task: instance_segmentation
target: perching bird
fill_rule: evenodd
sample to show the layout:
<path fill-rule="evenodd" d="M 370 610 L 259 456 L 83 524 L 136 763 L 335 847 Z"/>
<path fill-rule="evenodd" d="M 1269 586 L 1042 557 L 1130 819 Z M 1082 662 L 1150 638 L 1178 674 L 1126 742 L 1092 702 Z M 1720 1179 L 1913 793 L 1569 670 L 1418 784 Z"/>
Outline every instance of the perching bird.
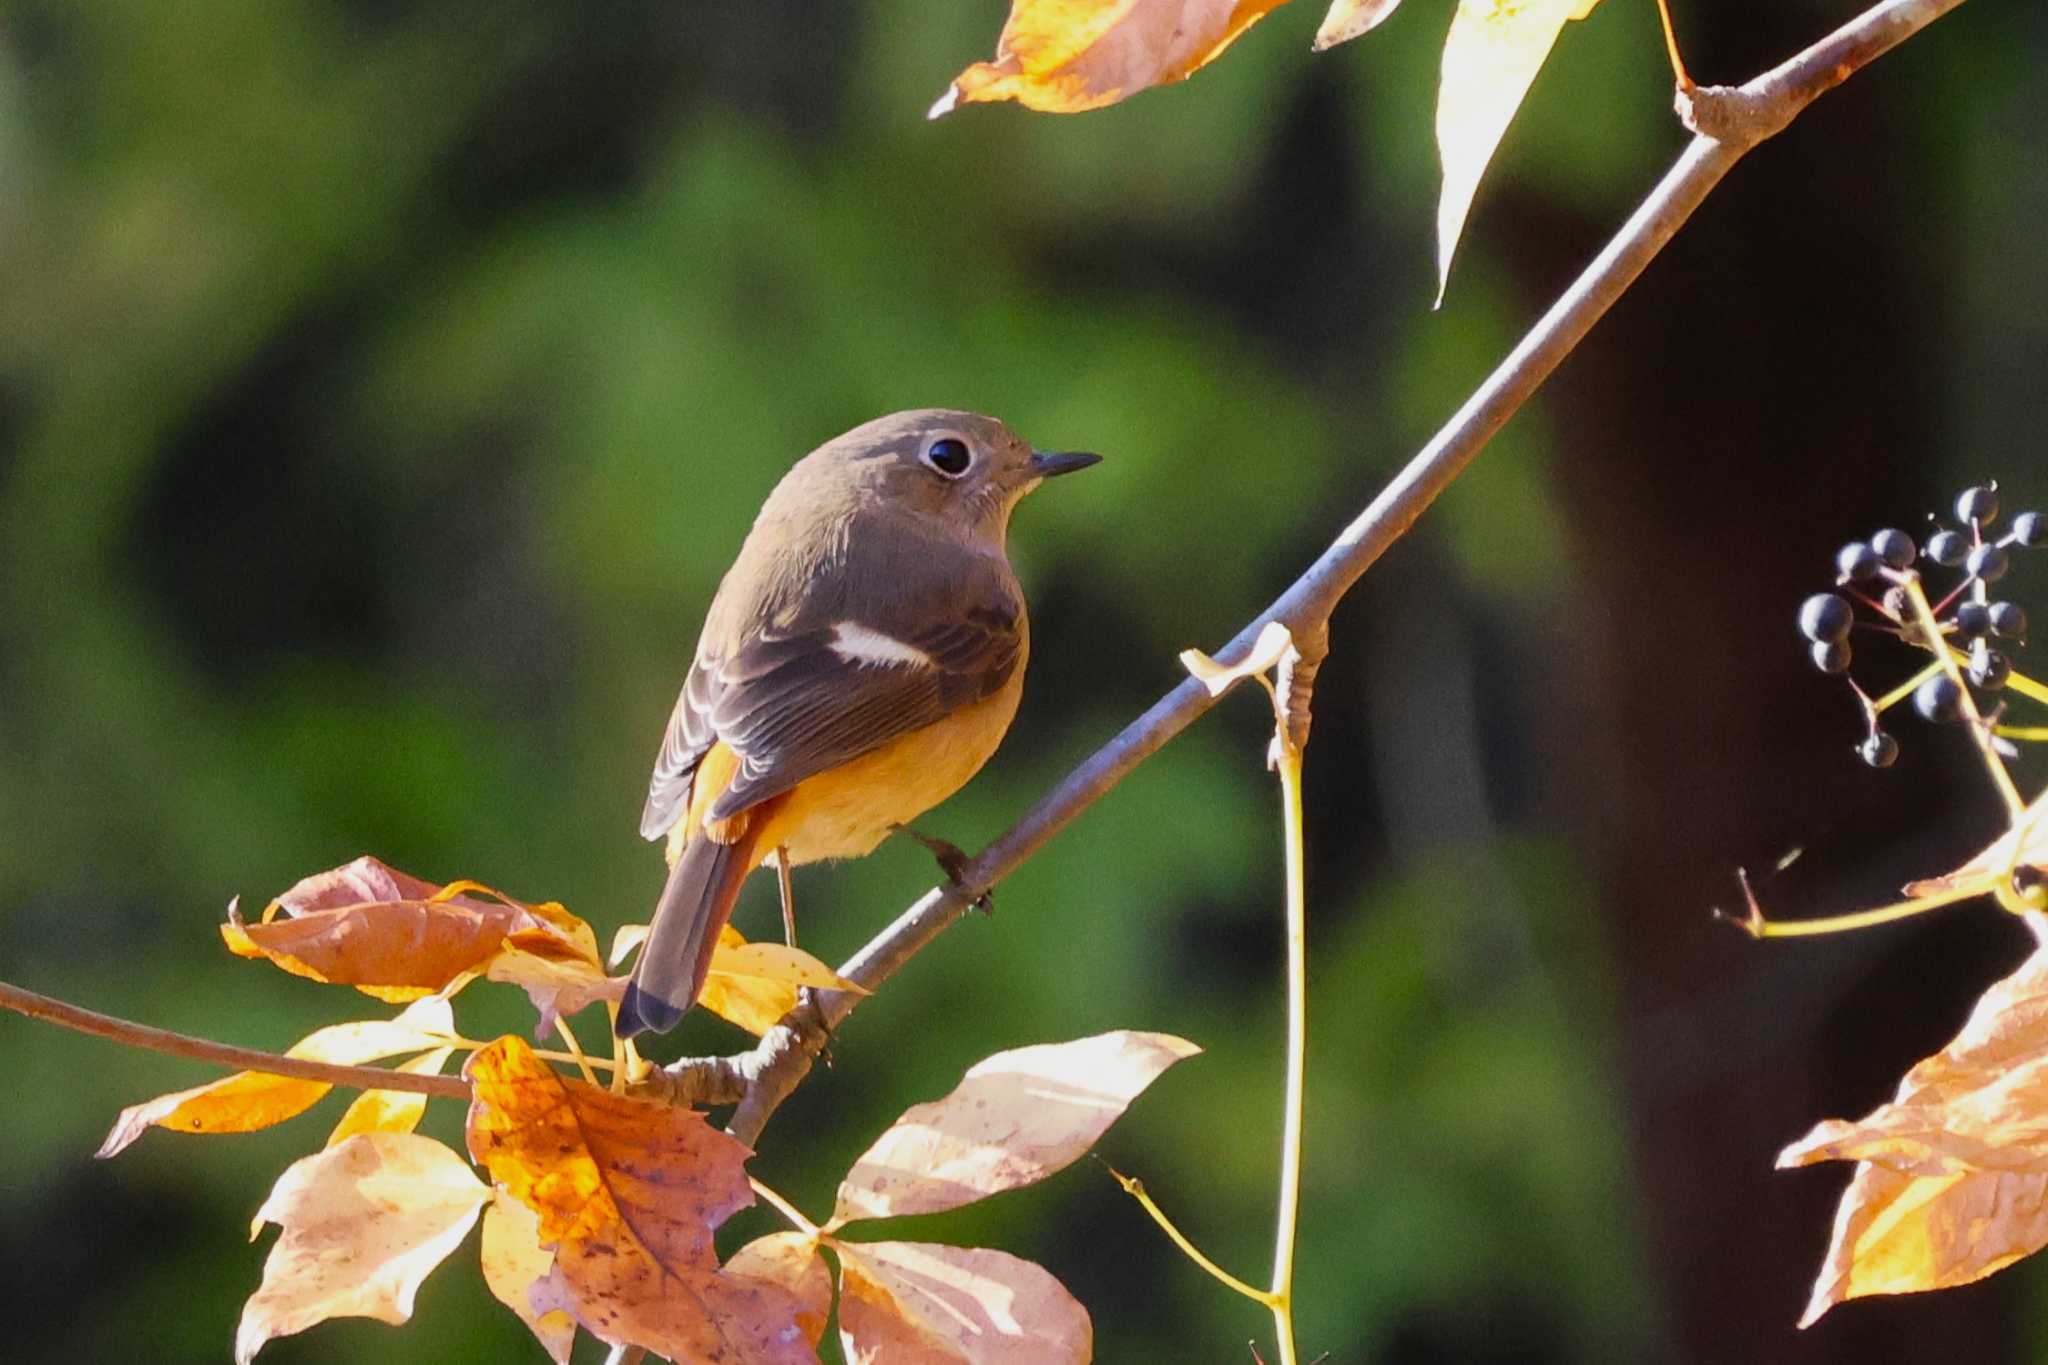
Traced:
<path fill-rule="evenodd" d="M 1014 505 L 1044 479 L 1094 465 L 1095 454 L 1038 452 L 994 417 L 926 408 L 879 418 L 826 443 L 797 463 L 773 490 L 713 601 L 655 765 L 640 830 L 649 840 L 667 837 L 671 869 L 616 1023 L 620 1037 L 671 1029 L 701 992 L 715 945 L 747 875 L 772 857 L 787 865 L 858 856 L 965 784 L 997 748 L 1017 710 L 1028 651 L 1026 603 L 1006 555 L 1006 531 Z"/>

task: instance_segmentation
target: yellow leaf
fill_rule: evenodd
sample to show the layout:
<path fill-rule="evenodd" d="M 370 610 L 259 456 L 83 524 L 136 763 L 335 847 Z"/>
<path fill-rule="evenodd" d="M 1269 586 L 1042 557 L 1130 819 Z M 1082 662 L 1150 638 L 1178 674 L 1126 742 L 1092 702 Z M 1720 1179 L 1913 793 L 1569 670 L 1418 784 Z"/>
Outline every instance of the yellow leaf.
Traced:
<path fill-rule="evenodd" d="M 534 1285 L 550 1274 L 555 1260 L 553 1252 L 540 1246 L 538 1214 L 499 1187 L 482 1217 L 481 1268 L 488 1290 L 522 1319 L 557 1365 L 569 1365 L 576 1329 L 573 1317 L 558 1309 L 543 1313 L 533 1309 L 530 1296 Z"/>
<path fill-rule="evenodd" d="M 1436 129 L 1444 176 L 1438 215 L 1439 302 L 1447 284 L 1449 268 L 1479 182 L 1493 154 L 1565 22 L 1588 15 L 1599 0 L 1460 0 L 1444 50 Z"/>
<path fill-rule="evenodd" d="M 929 111 L 936 119 L 964 102 L 1015 100 L 1038 111 L 1071 113 L 1108 106 L 1147 88 L 1182 80 L 1221 54 L 1246 29 L 1285 0 L 1014 0 L 992 63 L 975 63 L 962 72 Z"/>
<path fill-rule="evenodd" d="M 840 1332 L 846 1359 L 855 1365 L 1085 1365 L 1092 1356 L 1092 1326 L 1085 1309 L 1043 1267 L 999 1251 L 910 1242 L 844 1242 L 832 1241 L 841 1261 Z"/>
<path fill-rule="evenodd" d="M 744 1168 L 748 1149 L 708 1125 L 697 1111 L 617 1095 L 555 1073 L 518 1037 L 506 1036 L 474 1055 L 465 1069 L 474 1093 L 468 1124 L 469 1150 L 505 1191 L 538 1214 L 538 1244 L 555 1248 L 554 1267 L 529 1290 L 528 1305 L 537 1313 L 565 1310 L 594 1335 L 615 1346 L 635 1344 L 674 1360 L 729 1360 L 771 1365 L 816 1361 L 797 1320 L 800 1306 L 790 1292 L 770 1282 L 725 1274 L 717 1264 L 712 1230 L 754 1198 Z"/>
<path fill-rule="evenodd" d="M 1323 51 L 1359 36 L 1375 27 L 1390 15 L 1399 4 L 1399 0 L 1334 0 L 1312 44 L 1314 50 Z"/>
<path fill-rule="evenodd" d="M 1084 1154 L 1140 1093 L 1170 1065 L 1200 1050 L 1185 1040 L 1158 1033 L 1117 1031 L 1067 1043 L 1035 1046 L 995 1054 L 969 1069 L 956 1089 L 940 1101 L 911 1107 L 860 1157 L 840 1186 L 833 1221 L 938 1212 L 1041 1180 Z"/>
<path fill-rule="evenodd" d="M 722 927 L 699 1002 L 705 1008 L 760 1037 L 797 1005 L 800 987 L 811 986 L 868 994 L 863 988 L 840 976 L 811 955 L 782 944 L 749 943 L 729 924 Z"/>
<path fill-rule="evenodd" d="M 332 1087 L 328 1083 L 243 1071 L 200 1087 L 161 1096 L 123 1110 L 97 1153 L 102 1159 L 117 1155 L 151 1126 L 188 1133 L 231 1133 L 255 1131 L 294 1118 L 320 1101 Z M 287 1049 L 286 1056 L 355 1066 L 381 1058 L 438 1047 L 453 1030 L 452 1012 L 445 998 L 421 1000 L 392 1019 L 360 1021 L 321 1028 Z"/>
<path fill-rule="evenodd" d="M 390 1090 L 370 1090 L 360 1093 L 346 1111 L 327 1141 L 326 1146 L 333 1147 L 358 1133 L 373 1132 L 411 1133 L 425 1115 L 427 1096 L 413 1092 Z M 395 1069 L 412 1074 L 438 1074 L 454 1051 L 453 1047 L 441 1047 L 412 1058 Z"/>
<path fill-rule="evenodd" d="M 283 1233 L 266 1262 L 262 1285 L 246 1304 L 236 1338 L 236 1361 L 246 1365 L 265 1342 L 339 1316 L 364 1316 L 399 1325 L 410 1317 L 418 1284 L 462 1241 L 489 1192 L 460 1157 L 441 1143 L 413 1134 L 369 1133 L 292 1164 L 278 1180 L 256 1219 L 279 1224 Z"/>
<path fill-rule="evenodd" d="M 1781 1168 L 1833 1159 L 1860 1162 L 1838 1209 L 1833 1236 L 1802 1324 L 1811 1324 L 1835 1303 L 1868 1294 L 1909 1292 L 1971 1283 L 2048 1244 L 2048 948 L 2042 948 L 1983 995 L 1960 1033 L 1940 1052 L 1920 1062 L 1905 1075 L 1893 1100 L 1858 1121 L 1827 1120 L 1778 1156 Z M 2048 932 L 2048 916 L 2028 915 L 2038 934 Z"/>

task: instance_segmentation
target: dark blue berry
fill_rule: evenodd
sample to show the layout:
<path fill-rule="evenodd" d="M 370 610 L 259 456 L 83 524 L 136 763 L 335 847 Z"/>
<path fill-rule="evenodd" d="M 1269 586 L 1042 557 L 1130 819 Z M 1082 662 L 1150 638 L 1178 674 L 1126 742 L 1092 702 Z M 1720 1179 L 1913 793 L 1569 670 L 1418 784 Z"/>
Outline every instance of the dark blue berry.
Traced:
<path fill-rule="evenodd" d="M 1829 674 L 1845 673 L 1851 663 L 1852 651 L 1846 640 L 1815 641 L 1810 647 L 1810 660 L 1819 671 Z"/>
<path fill-rule="evenodd" d="M 1836 558 L 1836 568 L 1843 581 L 1862 581 L 1875 577 L 1883 563 L 1867 543 L 1853 542 L 1842 547 Z"/>
<path fill-rule="evenodd" d="M 1985 543 L 1976 546 L 1971 550 L 1966 560 L 1967 571 L 1972 575 L 1988 583 L 2003 577 L 2009 567 L 2009 558 L 2004 548 L 1992 543 Z"/>
<path fill-rule="evenodd" d="M 1833 594 L 1821 593 L 1809 597 L 1801 606 L 1798 616 L 1799 629 L 1810 640 L 1821 642 L 1841 640 L 1849 633 L 1853 620 L 1853 610 L 1843 598 Z"/>
<path fill-rule="evenodd" d="M 1918 686 L 1913 695 L 1913 706 L 1924 719 L 1934 722 L 1945 722 L 1955 719 L 1961 711 L 1961 689 L 1946 673 L 1933 675 Z"/>
<path fill-rule="evenodd" d="M 1928 558 L 1941 565 L 1951 567 L 1962 564 L 1968 553 L 1971 543 L 1969 537 L 1950 530 L 1945 530 L 1936 533 L 1929 539 L 1925 548 Z"/>
<path fill-rule="evenodd" d="M 1878 731 L 1867 737 L 1859 747 L 1859 753 L 1864 762 L 1875 769 L 1889 768 L 1897 759 L 1899 752 L 1899 744 L 1893 736 L 1886 732 Z"/>
<path fill-rule="evenodd" d="M 2026 511 L 2017 515 L 2012 524 L 2010 536 L 2018 544 L 2027 548 L 2037 548 L 2048 542 L 2048 520 L 2038 511 Z"/>
<path fill-rule="evenodd" d="M 1953 617 L 1958 634 L 1968 638 L 1974 638 L 1988 633 L 1992 627 L 1990 608 L 1984 602 L 1966 601 L 1956 606 Z"/>
<path fill-rule="evenodd" d="M 1954 508 L 1958 519 L 1966 523 L 1970 522 L 1987 523 L 1995 519 L 1998 512 L 1998 501 L 1995 486 L 1982 485 L 1969 488 L 1959 495 Z"/>
<path fill-rule="evenodd" d="M 2023 639 L 2027 632 L 2027 617 L 2025 611 L 2016 604 L 2008 601 L 1991 603 L 1988 609 L 1988 622 L 1991 632 L 2008 639 Z"/>
<path fill-rule="evenodd" d="M 1916 549 L 1911 537 L 1901 530 L 1888 528 L 1879 531 L 1871 538 L 1870 545 L 1872 549 L 1886 565 L 1895 570 L 1904 570 L 1912 564 L 1916 556 Z"/>
<path fill-rule="evenodd" d="M 1979 639 L 1973 647 L 1968 672 L 1971 683 L 1977 687 L 1989 690 L 1996 690 L 2004 687 L 2011 673 L 2011 664 L 2004 654 L 1990 647 L 1987 641 Z"/>

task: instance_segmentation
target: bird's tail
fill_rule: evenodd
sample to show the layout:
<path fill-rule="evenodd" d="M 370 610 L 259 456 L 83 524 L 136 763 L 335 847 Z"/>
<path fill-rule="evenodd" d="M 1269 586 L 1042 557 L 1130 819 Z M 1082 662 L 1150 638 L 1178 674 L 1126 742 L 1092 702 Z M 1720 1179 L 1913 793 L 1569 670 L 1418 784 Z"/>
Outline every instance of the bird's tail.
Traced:
<path fill-rule="evenodd" d="M 644 1032 L 662 1033 L 672 1029 L 701 993 L 719 934 L 731 915 L 740 887 L 755 865 L 753 831 L 749 830 L 732 843 L 720 843 L 701 830 L 682 847 L 655 909 L 649 934 L 619 1008 L 616 1031 L 622 1039 Z"/>

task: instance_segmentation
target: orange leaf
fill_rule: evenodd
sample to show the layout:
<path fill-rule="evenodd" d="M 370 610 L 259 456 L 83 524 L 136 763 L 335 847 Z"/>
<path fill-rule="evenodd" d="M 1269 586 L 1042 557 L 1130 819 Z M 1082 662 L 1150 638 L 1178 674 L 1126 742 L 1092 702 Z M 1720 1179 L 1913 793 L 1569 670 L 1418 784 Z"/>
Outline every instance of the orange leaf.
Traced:
<path fill-rule="evenodd" d="M 1836 1303 L 1867 1294 L 1909 1292 L 1971 1283 L 2048 1244 L 2048 948 L 2040 948 L 2010 976 L 1987 989 L 1961 1032 L 1942 1051 L 1915 1065 L 1903 1079 L 1894 1100 L 1854 1123 L 1829 1119 L 1779 1155 L 1780 1168 L 1836 1159 L 1860 1162 L 1839 1206 L 1832 1239 L 1801 1326 L 1810 1324 Z M 2038 935 L 2048 931 L 2048 918 L 2032 912 L 2027 919 Z"/>
<path fill-rule="evenodd" d="M 256 1131 L 296 1117 L 320 1101 L 332 1087 L 329 1083 L 243 1071 L 200 1087 L 161 1096 L 123 1110 L 96 1155 L 104 1159 L 118 1154 L 153 1126 L 187 1133 L 232 1133 Z M 445 999 L 420 1001 L 392 1019 L 359 1021 L 321 1028 L 287 1049 L 287 1056 L 351 1065 L 436 1047 L 453 1029 L 452 1013 Z"/>
<path fill-rule="evenodd" d="M 294 1163 L 280 1176 L 255 1223 L 277 1222 L 284 1232 L 266 1262 L 262 1285 L 245 1306 L 236 1339 L 237 1365 L 246 1365 L 264 1343 L 338 1316 L 366 1316 L 397 1325 L 409 1319 L 418 1285 L 463 1239 L 489 1192 L 458 1155 L 439 1142 L 413 1134 L 370 1133 Z"/>
<path fill-rule="evenodd" d="M 405 1000 L 438 991 L 487 961 L 513 932 L 547 925 L 550 919 L 517 902 L 484 900 L 452 894 L 366 856 L 344 866 L 303 880 L 271 903 L 261 924 L 243 924 L 232 905 L 222 932 L 230 950 L 240 956 L 265 956 L 285 970 L 318 981 L 350 985 L 385 1000 Z"/>
<path fill-rule="evenodd" d="M 1084 1365 L 1092 1355 L 1092 1327 L 1086 1311 L 1049 1272 L 1035 1264 L 999 1251 L 910 1242 L 835 1242 L 841 1265 L 840 1332 L 849 1365 Z"/>
<path fill-rule="evenodd" d="M 1040 111 L 1071 113 L 1108 106 L 1147 88 L 1182 80 L 1221 54 L 1243 31 L 1286 0 L 1015 0 L 999 39 L 995 62 L 970 65 L 931 108 L 930 117 L 940 117 L 961 103 L 1010 99 Z"/>
<path fill-rule="evenodd" d="M 672 1359 L 784 1364 L 817 1360 L 797 1321 L 800 1305 L 790 1292 L 766 1281 L 725 1274 L 717 1265 L 712 1229 L 754 1200 L 744 1169 L 748 1149 L 707 1125 L 697 1111 L 618 1096 L 561 1075 L 542 1062 L 522 1039 L 507 1035 L 473 1056 L 465 1071 L 475 1092 L 468 1125 L 469 1149 L 506 1191 L 539 1214 L 539 1244 L 555 1248 L 555 1266 L 528 1294 L 535 1312 L 563 1310 L 611 1345 L 635 1344 Z"/>
<path fill-rule="evenodd" d="M 481 1258 L 482 1275 L 490 1292 L 522 1319 L 557 1365 L 569 1365 L 576 1329 L 573 1317 L 559 1310 L 542 1313 L 531 1305 L 532 1287 L 551 1272 L 555 1254 L 539 1245 L 539 1215 L 498 1187 L 483 1214 Z"/>
<path fill-rule="evenodd" d="M 996 1054 L 973 1066 L 956 1089 L 941 1101 L 912 1107 L 860 1157 L 839 1188 L 834 1226 L 856 1219 L 942 1211 L 1041 1180 L 1084 1154 L 1138 1095 L 1169 1066 L 1200 1049 L 1168 1034 L 1117 1031 L 1067 1043 L 1035 1046 Z"/>
<path fill-rule="evenodd" d="M 764 1235 L 740 1248 L 725 1264 L 726 1274 L 777 1284 L 792 1294 L 800 1306 L 796 1321 L 814 1347 L 822 1341 L 832 1305 L 832 1284 L 829 1270 L 818 1253 L 817 1243 L 806 1233 L 782 1232 Z"/>

